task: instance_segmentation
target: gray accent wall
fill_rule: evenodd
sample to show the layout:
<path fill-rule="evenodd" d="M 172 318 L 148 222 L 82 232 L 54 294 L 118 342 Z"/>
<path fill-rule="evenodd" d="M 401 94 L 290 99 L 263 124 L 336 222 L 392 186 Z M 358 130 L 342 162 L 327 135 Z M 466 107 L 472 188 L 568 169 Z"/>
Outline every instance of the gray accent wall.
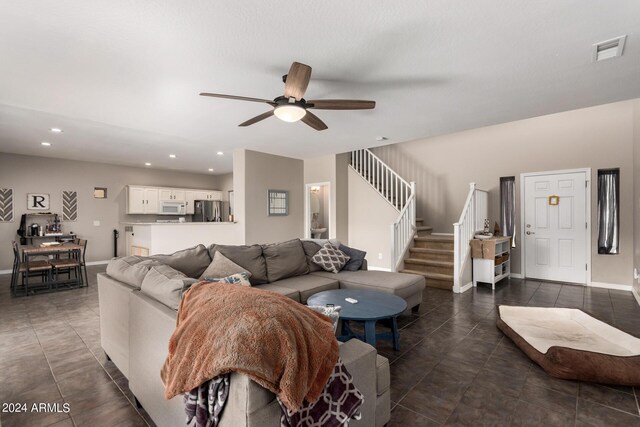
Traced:
<path fill-rule="evenodd" d="M 109 260 L 113 255 L 113 229 L 120 230 L 119 255 L 125 255 L 124 233 L 120 221 L 154 221 L 158 218 L 168 219 L 166 216 L 144 215 L 126 215 L 125 210 L 125 186 L 129 184 L 206 189 L 218 189 L 218 176 L 212 175 L 178 172 L 148 168 L 139 168 L 78 161 L 0 153 L 0 188 L 14 188 L 15 217 L 13 222 L 0 223 L 0 270 L 10 270 L 13 259 L 11 242 L 16 239 L 16 231 L 20 225 L 21 214 L 27 213 L 26 204 L 27 193 L 49 193 L 51 202 L 50 211 L 58 213 L 62 213 L 62 190 L 77 191 L 78 205 L 78 219 L 74 222 L 63 222 L 63 232 L 71 231 L 88 240 L 87 262 Z M 94 187 L 107 187 L 108 199 L 94 199 L 93 194 Z M 100 226 L 94 226 L 94 221 L 100 221 Z"/>
<path fill-rule="evenodd" d="M 634 171 L 634 133 L 638 119 L 638 99 L 544 116 L 415 141 L 375 148 L 374 152 L 407 180 L 416 182 L 417 212 L 436 232 L 453 233 L 452 224 L 458 220 L 468 192 L 470 182 L 477 182 L 478 188 L 490 191 L 490 216 L 493 222 L 499 220 L 499 177 L 504 176 L 516 176 L 516 211 L 518 230 L 520 229 L 520 173 L 579 168 L 591 168 L 592 272 L 592 280 L 596 282 L 631 285 L 634 260 L 634 202 L 634 173 L 639 174 L 640 170 Z M 619 167 L 621 171 L 621 238 L 619 255 L 597 255 L 596 200 L 596 178 L 598 169 Z M 512 253 L 512 272 L 520 273 L 520 241 Z M 636 231 L 636 240 L 640 239 L 640 231 Z M 636 266 L 639 262 L 640 255 L 636 255 Z"/>

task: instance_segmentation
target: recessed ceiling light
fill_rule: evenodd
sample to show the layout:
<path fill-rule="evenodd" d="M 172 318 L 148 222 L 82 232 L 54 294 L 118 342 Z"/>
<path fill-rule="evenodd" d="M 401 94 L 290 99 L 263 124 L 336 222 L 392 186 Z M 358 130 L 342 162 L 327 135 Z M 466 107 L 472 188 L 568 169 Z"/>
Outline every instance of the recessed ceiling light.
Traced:
<path fill-rule="evenodd" d="M 209 168 L 208 170 L 209 172 L 213 172 L 215 170 L 213 168 Z"/>
<path fill-rule="evenodd" d="M 376 139 L 376 141 L 384 141 L 388 140 L 388 138 L 384 136 L 378 136 L 374 139 Z"/>
<path fill-rule="evenodd" d="M 218 150 L 217 155 L 221 156 L 225 154 L 221 151 L 219 151 Z"/>
<path fill-rule="evenodd" d="M 63 130 L 59 128 L 55 128 L 55 127 L 53 128 L 49 128 L 50 132 L 55 133 L 62 133 L 63 131 Z"/>
<path fill-rule="evenodd" d="M 147 162 L 146 161 L 145 166 L 151 166 L 151 163 Z"/>
<path fill-rule="evenodd" d="M 176 158 L 176 155 L 174 154 L 170 154 L 169 157 L 172 158 Z"/>
<path fill-rule="evenodd" d="M 49 142 L 44 141 L 40 143 L 42 144 L 40 145 L 47 146 L 51 146 L 51 143 Z"/>

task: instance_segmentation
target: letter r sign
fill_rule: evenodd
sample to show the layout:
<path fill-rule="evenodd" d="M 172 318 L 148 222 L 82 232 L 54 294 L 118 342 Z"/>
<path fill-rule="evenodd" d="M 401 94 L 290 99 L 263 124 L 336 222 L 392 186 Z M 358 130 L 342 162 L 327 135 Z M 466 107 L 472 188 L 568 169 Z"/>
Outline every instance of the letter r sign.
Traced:
<path fill-rule="evenodd" d="M 50 199 L 49 194 L 37 193 L 28 193 L 27 196 L 27 210 L 33 210 L 48 211 L 50 207 Z"/>

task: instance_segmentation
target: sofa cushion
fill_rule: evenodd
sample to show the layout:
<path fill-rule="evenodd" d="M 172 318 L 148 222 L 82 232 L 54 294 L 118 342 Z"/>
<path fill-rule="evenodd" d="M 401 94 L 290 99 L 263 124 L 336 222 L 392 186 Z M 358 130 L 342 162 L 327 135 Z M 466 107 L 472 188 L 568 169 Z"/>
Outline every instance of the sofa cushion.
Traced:
<path fill-rule="evenodd" d="M 387 358 L 382 356 L 378 354 L 376 361 L 376 387 L 377 395 L 379 396 L 386 392 L 390 387 L 390 373 L 389 362 Z"/>
<path fill-rule="evenodd" d="M 366 252 L 340 244 L 339 249 L 344 253 L 350 257 L 349 261 L 345 265 L 342 270 L 345 271 L 357 271 L 361 269 L 364 260 L 366 255 Z"/>
<path fill-rule="evenodd" d="M 313 262 L 311 259 L 321 248 L 322 246 L 314 241 L 308 240 L 302 240 L 302 243 L 305 254 L 308 267 L 310 272 L 318 271 L 322 271 L 322 268 Z"/>
<path fill-rule="evenodd" d="M 302 303 L 306 303 L 307 299 L 311 296 L 319 292 L 327 290 L 339 289 L 339 282 L 334 277 L 323 277 L 307 274 L 308 275 L 293 277 L 275 282 L 274 284 L 280 287 L 297 290 L 300 294 L 300 300 Z"/>
<path fill-rule="evenodd" d="M 215 256 L 215 252 L 220 251 L 226 257 L 249 272 L 251 276 L 250 280 L 252 285 L 255 285 L 268 283 L 266 264 L 262 251 L 262 247 L 258 244 L 249 246 L 239 245 L 217 245 L 210 247 L 209 251 L 212 257 Z"/>
<path fill-rule="evenodd" d="M 237 284 L 243 286 L 252 286 L 249 279 L 251 274 L 245 271 L 224 277 L 214 278 L 216 277 L 207 277 L 203 279 L 209 282 L 222 283 Z"/>
<path fill-rule="evenodd" d="M 198 280 L 188 277 L 183 273 L 166 265 L 158 265 L 150 268 L 143 281 L 141 287 L 141 291 L 165 305 L 175 310 L 178 310 L 183 293 L 193 284 Z"/>
<path fill-rule="evenodd" d="M 275 244 L 265 245 L 262 246 L 263 254 L 266 264 L 268 279 L 270 283 L 291 277 L 303 275 L 309 273 L 309 268 L 307 264 L 303 245 L 299 239 L 294 239 L 289 241 Z"/>
<path fill-rule="evenodd" d="M 199 278 L 212 261 L 209 252 L 205 246 L 200 244 L 194 247 L 175 252 L 175 253 L 167 255 L 154 255 L 149 258 L 157 260 L 183 273 L 191 278 Z"/>
<path fill-rule="evenodd" d="M 334 273 L 338 273 L 349 260 L 348 256 L 328 242 L 322 246 L 322 248 L 312 257 L 312 261 L 327 271 Z"/>
<path fill-rule="evenodd" d="M 209 278 L 223 278 L 240 273 L 247 273 L 249 278 L 251 274 L 242 267 L 227 258 L 220 252 L 216 252 L 211 263 L 199 278 L 211 281 Z"/>
<path fill-rule="evenodd" d="M 315 272 L 310 274 L 314 276 L 337 279 L 340 283 L 340 288 L 351 289 L 359 289 L 376 290 L 391 293 L 406 299 L 410 296 L 421 292 L 425 287 L 425 278 L 419 275 L 370 270 L 362 270 L 354 272 L 346 271 L 342 271 L 337 274 L 326 272 Z"/>
<path fill-rule="evenodd" d="M 143 281 L 150 268 L 155 265 L 161 264 L 157 261 L 146 258 L 135 256 L 126 256 L 128 257 L 114 258 L 108 263 L 106 270 L 107 274 L 114 279 L 134 287 L 140 290 Z"/>
<path fill-rule="evenodd" d="M 295 289 L 278 286 L 278 284 L 267 283 L 262 285 L 256 286 L 257 288 L 278 293 L 279 294 L 284 295 L 300 303 L 300 293 Z"/>

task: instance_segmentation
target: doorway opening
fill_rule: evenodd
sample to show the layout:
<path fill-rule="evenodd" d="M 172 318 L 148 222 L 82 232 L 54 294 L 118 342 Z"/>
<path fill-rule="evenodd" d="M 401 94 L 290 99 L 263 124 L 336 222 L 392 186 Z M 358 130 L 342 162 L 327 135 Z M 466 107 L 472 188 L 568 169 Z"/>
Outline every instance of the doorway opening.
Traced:
<path fill-rule="evenodd" d="M 591 284 L 591 221 L 590 180 L 591 172 L 589 168 L 581 169 L 527 173 L 521 174 L 521 239 L 522 245 L 521 268 L 524 277 L 553 281 L 586 284 Z"/>
<path fill-rule="evenodd" d="M 305 238 L 322 239 L 328 239 L 331 234 L 331 228 L 332 226 L 330 218 L 331 207 L 330 183 L 327 182 L 305 184 Z"/>

